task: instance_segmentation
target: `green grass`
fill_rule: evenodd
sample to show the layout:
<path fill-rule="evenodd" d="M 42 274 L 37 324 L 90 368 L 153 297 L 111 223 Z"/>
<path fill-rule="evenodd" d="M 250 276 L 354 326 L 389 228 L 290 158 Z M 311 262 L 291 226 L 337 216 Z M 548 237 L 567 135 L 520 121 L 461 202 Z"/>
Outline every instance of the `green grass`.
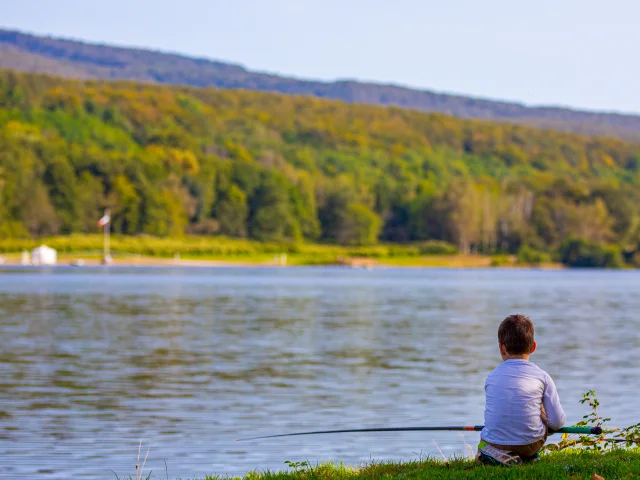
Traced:
<path fill-rule="evenodd" d="M 112 235 L 111 240 L 111 253 L 117 263 L 133 263 L 156 259 L 174 259 L 177 254 L 181 260 L 259 264 L 277 264 L 281 254 L 286 254 L 286 265 L 332 265 L 341 264 L 357 266 L 473 267 L 505 266 L 515 264 L 515 257 L 501 257 L 498 264 L 487 255 L 465 255 L 457 254 L 455 247 L 447 243 L 434 241 L 409 244 L 381 244 L 370 246 L 348 246 L 307 243 L 262 243 L 256 241 L 218 236 L 188 236 L 177 238 L 164 238 L 148 236 L 132 236 Z M 57 250 L 60 263 L 79 259 L 98 261 L 102 256 L 103 238 L 100 234 L 76 235 L 60 236 L 38 239 L 0 239 L 0 251 L 7 260 L 17 261 L 23 249 L 28 251 L 41 244 L 45 244 Z"/>
<path fill-rule="evenodd" d="M 445 463 L 443 460 L 429 459 L 399 463 L 376 463 L 356 468 L 342 465 L 330 464 L 323 464 L 316 466 L 298 467 L 298 471 L 262 472 L 249 472 L 243 479 L 248 480 L 390 480 L 431 479 L 435 480 L 462 479 L 517 479 L 521 480 L 554 479 L 572 478 L 576 480 L 593 478 L 593 474 L 599 475 L 607 480 L 640 478 L 640 449 L 626 450 L 621 449 L 605 453 L 578 451 L 565 451 L 544 455 L 539 462 L 510 468 L 479 465 L 475 461 L 460 459 L 451 460 Z M 218 480 L 222 477 L 208 476 L 204 480 Z"/>

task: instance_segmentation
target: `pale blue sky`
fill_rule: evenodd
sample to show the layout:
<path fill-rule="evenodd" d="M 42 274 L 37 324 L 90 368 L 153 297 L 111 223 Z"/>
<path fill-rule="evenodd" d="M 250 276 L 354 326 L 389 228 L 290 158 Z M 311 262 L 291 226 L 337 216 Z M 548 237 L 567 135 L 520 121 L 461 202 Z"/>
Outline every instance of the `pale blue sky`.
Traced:
<path fill-rule="evenodd" d="M 483 0 L 422 0 L 133 0 L 1 0 L 0 27 L 102 43 L 143 47 L 239 63 L 251 69 L 320 80 L 351 78 L 541 105 L 561 105 L 579 108 L 640 113 L 640 2 L 632 0 Z"/>

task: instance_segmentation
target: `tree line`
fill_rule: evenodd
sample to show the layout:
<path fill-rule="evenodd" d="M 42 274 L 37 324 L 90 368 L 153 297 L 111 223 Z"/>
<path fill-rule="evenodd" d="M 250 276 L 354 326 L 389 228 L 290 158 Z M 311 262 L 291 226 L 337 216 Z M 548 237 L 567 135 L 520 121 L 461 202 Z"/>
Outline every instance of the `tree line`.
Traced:
<path fill-rule="evenodd" d="M 639 213 L 640 146 L 617 139 L 585 136 L 505 124 L 457 119 L 443 115 L 254 92 L 67 80 L 0 70 L 0 238 L 95 232 L 103 209 L 111 208 L 114 232 L 131 235 L 146 234 L 158 236 L 222 235 L 274 242 L 314 241 L 352 245 L 439 240 L 455 244 L 461 252 L 541 254 L 560 251 L 570 262 L 598 249 L 603 264 L 633 259 L 640 242 Z"/>

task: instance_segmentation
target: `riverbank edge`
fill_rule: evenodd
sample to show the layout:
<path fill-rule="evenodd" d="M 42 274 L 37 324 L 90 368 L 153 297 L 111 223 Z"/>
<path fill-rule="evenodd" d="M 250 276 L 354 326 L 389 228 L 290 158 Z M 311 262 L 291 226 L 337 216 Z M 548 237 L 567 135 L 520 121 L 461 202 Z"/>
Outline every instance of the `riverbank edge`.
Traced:
<path fill-rule="evenodd" d="M 521 480 L 570 478 L 575 480 L 586 479 L 594 480 L 620 478 L 628 479 L 640 478 L 640 448 L 628 449 L 619 449 L 606 452 L 567 450 L 542 455 L 541 460 L 531 464 L 508 468 L 481 465 L 470 459 L 455 458 L 446 460 L 435 458 L 427 458 L 404 462 L 376 462 L 356 467 L 346 466 L 342 464 L 328 463 L 314 465 L 307 461 L 292 462 L 290 470 L 277 472 L 255 470 L 247 473 L 244 477 L 206 476 L 203 480 L 239 479 L 253 480 L 382 480 L 433 479 L 437 480 L 464 479 L 482 480 L 487 479 L 498 479 Z"/>
<path fill-rule="evenodd" d="M 471 269 L 497 268 L 502 269 L 527 269 L 558 270 L 568 268 L 560 263 L 531 264 L 512 261 L 506 262 L 502 261 L 496 262 L 489 256 L 465 256 L 461 255 L 445 256 L 398 257 L 374 259 L 362 258 L 347 258 L 336 260 L 310 260 L 289 255 L 285 261 L 278 258 L 267 260 L 260 258 L 208 259 L 180 258 L 170 258 L 150 256 L 126 257 L 122 258 L 114 256 L 109 265 L 105 265 L 102 259 L 94 256 L 66 254 L 58 256 L 56 266 L 93 267 L 103 266 L 126 267 L 201 268 L 242 268 L 275 267 L 289 268 L 296 267 L 326 267 L 331 266 L 358 269 L 394 268 Z M 7 254 L 0 262 L 0 269 L 4 266 L 12 268 L 31 265 L 22 261 L 18 254 Z"/>

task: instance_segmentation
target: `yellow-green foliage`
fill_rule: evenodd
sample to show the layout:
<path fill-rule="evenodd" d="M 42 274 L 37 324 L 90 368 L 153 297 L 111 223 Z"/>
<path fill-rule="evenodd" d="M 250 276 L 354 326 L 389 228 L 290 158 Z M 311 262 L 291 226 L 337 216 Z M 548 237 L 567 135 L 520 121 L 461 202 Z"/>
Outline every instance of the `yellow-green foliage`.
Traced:
<path fill-rule="evenodd" d="M 263 255 L 287 254 L 304 257 L 306 263 L 334 263 L 341 257 L 365 257 L 375 259 L 381 259 L 399 257 L 416 257 L 424 255 L 452 255 L 457 252 L 454 246 L 440 242 L 430 242 L 408 245 L 385 244 L 366 247 L 359 246 L 347 247 L 343 246 L 301 243 L 268 243 L 245 239 L 222 237 L 186 236 L 178 238 L 163 238 L 146 235 L 134 236 L 113 235 L 110 240 L 110 246 L 113 254 L 122 258 L 137 254 L 146 256 L 170 258 L 177 254 L 184 258 L 253 257 Z M 99 254 L 103 250 L 104 240 L 102 235 L 101 234 L 58 236 L 39 239 L 0 239 L 0 253 L 17 253 L 30 250 L 41 244 L 45 244 L 63 254 Z"/>

